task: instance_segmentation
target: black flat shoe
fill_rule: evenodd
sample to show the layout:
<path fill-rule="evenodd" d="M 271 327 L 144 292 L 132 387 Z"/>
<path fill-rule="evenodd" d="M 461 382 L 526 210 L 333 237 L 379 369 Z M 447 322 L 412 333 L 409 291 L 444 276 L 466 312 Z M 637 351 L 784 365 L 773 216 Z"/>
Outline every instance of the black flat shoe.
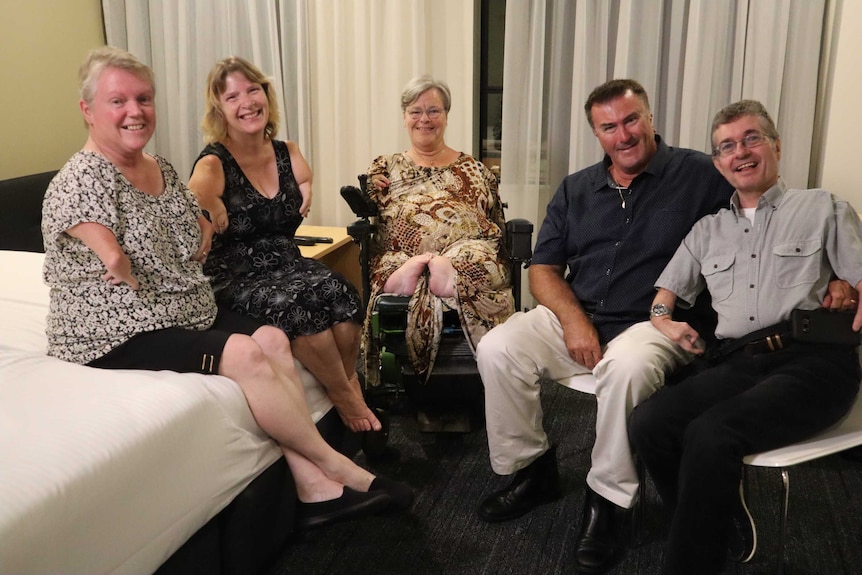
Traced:
<path fill-rule="evenodd" d="M 392 500 L 387 491 L 370 491 L 366 493 L 356 491 L 344 486 L 342 496 L 332 500 L 314 503 L 298 502 L 296 514 L 297 527 L 303 530 L 319 528 L 336 522 L 374 514 L 381 512 L 391 504 Z"/>
<path fill-rule="evenodd" d="M 401 511 L 408 510 L 412 504 L 414 496 L 413 490 L 406 484 L 382 477 L 378 476 L 370 483 L 369 492 L 376 491 L 382 491 L 388 494 L 391 499 L 391 509 Z"/>

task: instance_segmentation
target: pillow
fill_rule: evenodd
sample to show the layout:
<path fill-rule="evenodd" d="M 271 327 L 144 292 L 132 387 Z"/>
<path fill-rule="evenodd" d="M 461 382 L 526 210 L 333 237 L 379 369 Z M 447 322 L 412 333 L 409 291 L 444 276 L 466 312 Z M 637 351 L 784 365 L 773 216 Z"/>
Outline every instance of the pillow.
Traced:
<path fill-rule="evenodd" d="M 42 253 L 0 250 L 0 325 L 0 346 L 43 354 L 47 353 L 47 338 L 45 332 L 49 301 L 49 288 L 42 282 L 42 269 L 44 258 Z"/>

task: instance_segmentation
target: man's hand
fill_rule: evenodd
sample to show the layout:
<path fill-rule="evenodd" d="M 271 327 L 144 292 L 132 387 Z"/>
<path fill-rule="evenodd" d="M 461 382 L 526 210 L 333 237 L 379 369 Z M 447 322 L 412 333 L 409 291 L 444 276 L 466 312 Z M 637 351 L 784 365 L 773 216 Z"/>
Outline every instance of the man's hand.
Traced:
<path fill-rule="evenodd" d="M 857 309 L 857 305 L 859 301 L 859 292 L 846 281 L 837 279 L 830 281 L 827 294 L 824 298 L 823 307 L 834 310 L 844 310 L 848 311 Z"/>
<path fill-rule="evenodd" d="M 567 350 L 571 358 L 591 371 L 603 357 L 597 331 L 590 319 L 582 314 L 568 323 L 563 325 L 563 334 Z"/>
<path fill-rule="evenodd" d="M 702 354 L 705 350 L 705 345 L 704 340 L 700 337 L 698 332 L 685 322 L 673 321 L 669 315 L 656 317 L 651 319 L 652 324 L 667 337 L 673 341 L 680 347 L 686 351 L 698 355 Z"/>

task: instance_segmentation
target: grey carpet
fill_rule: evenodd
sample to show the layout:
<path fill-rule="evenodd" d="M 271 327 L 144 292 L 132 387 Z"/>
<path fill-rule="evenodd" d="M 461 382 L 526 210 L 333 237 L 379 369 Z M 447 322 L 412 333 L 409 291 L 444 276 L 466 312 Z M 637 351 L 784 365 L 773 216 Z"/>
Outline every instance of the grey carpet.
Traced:
<path fill-rule="evenodd" d="M 400 451 L 399 461 L 369 465 L 361 453 L 356 460 L 380 474 L 407 482 L 416 489 L 416 499 L 411 513 L 373 517 L 337 525 L 309 534 L 290 545 L 276 563 L 269 575 L 306 574 L 557 574 L 574 572 L 574 546 L 593 436 L 595 398 L 550 383 L 542 390 L 546 430 L 557 445 L 564 495 L 561 500 L 541 507 L 521 518 L 501 524 L 485 524 L 474 512 L 480 499 L 506 484 L 506 478 L 495 476 L 489 469 L 485 431 L 462 434 L 422 434 L 409 415 L 393 415 L 390 444 Z M 790 520 L 785 570 L 786 575 L 862 575 L 862 464 L 836 455 L 795 467 L 791 471 Z M 779 470 L 756 468 L 749 471 L 750 506 L 758 527 L 758 552 L 750 564 L 728 564 L 728 575 L 775 574 L 776 568 L 781 480 Z M 651 575 L 659 572 L 663 546 L 662 504 L 648 484 L 642 525 L 610 575 Z"/>

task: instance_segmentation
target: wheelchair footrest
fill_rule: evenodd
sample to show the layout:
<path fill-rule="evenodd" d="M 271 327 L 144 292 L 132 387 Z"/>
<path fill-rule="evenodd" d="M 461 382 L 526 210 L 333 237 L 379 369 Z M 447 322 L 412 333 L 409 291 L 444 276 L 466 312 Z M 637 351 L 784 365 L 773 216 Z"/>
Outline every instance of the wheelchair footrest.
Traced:
<path fill-rule="evenodd" d="M 432 413 L 421 411 L 417 411 L 417 421 L 420 432 L 429 433 L 467 433 L 473 431 L 477 428 L 475 424 L 475 419 L 469 411 L 465 410 L 454 411 L 438 413 Z"/>

